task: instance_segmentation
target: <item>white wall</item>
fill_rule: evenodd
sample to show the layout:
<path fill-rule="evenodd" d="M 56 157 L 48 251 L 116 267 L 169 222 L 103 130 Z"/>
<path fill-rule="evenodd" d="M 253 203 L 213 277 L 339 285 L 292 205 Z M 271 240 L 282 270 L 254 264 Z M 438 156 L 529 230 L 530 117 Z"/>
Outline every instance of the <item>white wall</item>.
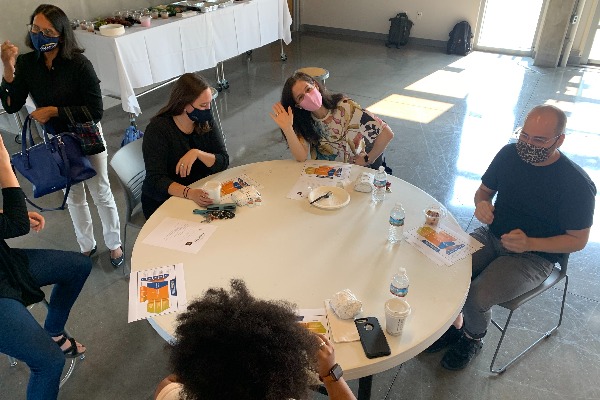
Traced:
<path fill-rule="evenodd" d="M 369 1 L 347 0 L 299 0 L 301 7 L 301 24 L 313 25 L 368 32 L 387 34 L 390 26 L 389 19 L 400 12 L 406 12 L 414 25 L 411 31 L 411 37 L 426 39 L 447 41 L 449 32 L 456 23 L 466 19 L 475 31 L 481 0 L 392 0 L 373 0 Z M 422 19 L 417 19 L 417 14 L 420 10 L 423 14 Z"/>
<path fill-rule="evenodd" d="M 399 12 L 405 11 L 414 24 L 411 33 L 411 37 L 433 40 L 448 41 L 448 34 L 456 22 L 467 20 L 471 25 L 474 33 L 477 29 L 479 11 L 483 0 L 373 0 L 369 1 L 347 0 L 298 0 L 301 7 L 301 24 L 383 34 L 387 34 L 390 24 L 388 20 Z M 580 53 L 584 46 L 590 26 L 590 19 L 600 0 L 587 0 L 586 4 L 581 17 L 582 19 L 573 46 L 572 54 Z M 423 18 L 417 20 L 417 14 L 420 10 L 423 14 Z M 510 29 L 510 21 L 507 21 L 507 29 Z"/>

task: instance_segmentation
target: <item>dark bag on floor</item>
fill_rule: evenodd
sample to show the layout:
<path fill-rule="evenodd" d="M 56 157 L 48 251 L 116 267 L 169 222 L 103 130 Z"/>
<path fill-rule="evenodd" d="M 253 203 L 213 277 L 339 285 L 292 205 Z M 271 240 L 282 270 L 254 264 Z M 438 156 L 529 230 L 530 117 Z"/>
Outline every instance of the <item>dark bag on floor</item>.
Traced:
<path fill-rule="evenodd" d="M 68 125 L 70 132 L 74 133 L 81 143 L 81 147 L 85 155 L 91 155 L 98 154 L 106 150 L 104 143 L 102 139 L 100 130 L 98 126 L 94 121 L 86 106 L 82 106 L 81 108 L 85 115 L 88 121 L 83 123 L 75 122 L 71 111 L 69 107 L 65 107 L 64 109 L 70 121 Z"/>
<path fill-rule="evenodd" d="M 388 19 L 391 23 L 387 41 L 386 42 L 386 47 L 390 47 L 394 45 L 398 48 L 402 46 L 407 44 L 410 35 L 410 31 L 413 25 L 413 21 L 410 21 L 407 14 L 403 12 L 400 12 L 395 17 Z"/>
<path fill-rule="evenodd" d="M 466 55 L 472 50 L 471 41 L 473 37 L 472 31 L 470 25 L 467 21 L 461 21 L 454 26 L 452 30 L 449 34 L 449 39 L 447 45 L 447 54 L 451 54 Z"/>
<path fill-rule="evenodd" d="M 126 128 L 124 136 L 121 143 L 121 147 L 122 147 L 134 141 L 143 137 L 144 133 L 140 130 L 138 129 L 134 118 L 130 119 L 130 127 Z"/>
<path fill-rule="evenodd" d="M 40 211 L 64 210 L 70 186 L 95 176 L 96 172 L 85 155 L 83 154 L 79 139 L 73 133 L 64 133 L 50 138 L 47 132 L 43 130 L 44 142 L 35 145 L 31 132 L 31 117 L 27 116 L 23 126 L 21 137 L 22 151 L 11 156 L 11 162 L 14 168 L 29 181 L 32 183 L 34 199 L 66 188 L 62 205 L 56 208 L 44 208 L 38 206 L 26 198 L 29 203 Z"/>

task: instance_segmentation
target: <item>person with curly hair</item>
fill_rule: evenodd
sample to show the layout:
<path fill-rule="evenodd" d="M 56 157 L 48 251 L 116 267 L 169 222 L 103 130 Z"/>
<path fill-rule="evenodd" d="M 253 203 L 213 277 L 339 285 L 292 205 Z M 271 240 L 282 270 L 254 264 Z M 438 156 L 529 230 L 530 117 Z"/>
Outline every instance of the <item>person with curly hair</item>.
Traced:
<path fill-rule="evenodd" d="M 159 384 L 155 393 L 155 400 L 173 400 L 177 399 L 198 400 L 225 399 L 248 400 L 308 399 L 311 384 L 318 374 L 332 400 L 356 400 L 341 374 L 341 367 L 336 363 L 332 344 L 325 335 L 315 335 L 296 322 L 295 305 L 285 301 L 267 301 L 254 298 L 249 292 L 243 280 L 231 279 L 231 291 L 220 288 L 211 288 L 200 298 L 188 305 L 187 311 L 178 317 L 178 325 L 175 332 L 175 341 L 170 348 L 170 361 L 173 373 Z"/>
<path fill-rule="evenodd" d="M 305 73 L 297 72 L 286 80 L 282 92 L 281 101 L 273 105 L 271 117 L 281 129 L 293 156 L 298 161 L 305 161 L 308 157 L 315 159 L 351 163 L 376 169 L 383 163 L 383 152 L 395 135 L 389 126 L 380 118 L 362 107 L 353 100 L 342 94 L 329 92 L 321 83 Z"/>

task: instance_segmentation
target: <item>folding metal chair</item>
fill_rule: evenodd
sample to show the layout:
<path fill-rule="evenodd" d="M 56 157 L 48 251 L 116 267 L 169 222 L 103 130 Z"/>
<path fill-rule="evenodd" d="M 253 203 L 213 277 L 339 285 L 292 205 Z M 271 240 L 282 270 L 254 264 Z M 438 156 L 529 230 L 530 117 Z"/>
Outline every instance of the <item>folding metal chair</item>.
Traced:
<path fill-rule="evenodd" d="M 69 367 L 67 371 L 60 381 L 59 388 L 63 386 L 63 385 L 69 378 L 72 375 L 78 358 L 82 360 L 85 358 L 85 353 L 77 357 L 71 359 Z M 15 357 L 8 356 L 9 362 L 11 367 L 15 367 L 18 363 L 18 361 Z M 35 303 L 38 304 L 43 304 L 48 310 L 48 303 L 46 299 L 44 299 L 39 303 Z M 65 327 L 64 332 L 67 337 L 72 337 Z M 30 309 L 36 304 L 34 304 L 30 306 L 27 308 Z"/>
<path fill-rule="evenodd" d="M 492 360 L 490 366 L 490 372 L 499 374 L 502 373 L 510 366 L 523 356 L 530 350 L 544 339 L 550 337 L 555 330 L 561 325 L 562 321 L 564 308 L 568 285 L 568 280 L 567 269 L 569 254 L 565 254 L 555 265 L 551 273 L 545 281 L 536 288 L 510 301 L 498 305 L 510 311 L 504 327 L 502 327 L 492 319 L 492 324 L 498 328 L 502 333 Z M 495 361 L 505 337 L 510 322 L 514 311 L 522 305 L 526 303 L 560 282 L 564 278 L 565 281 L 558 324 L 548 331 L 541 337 L 505 365 L 499 368 L 494 368 Z"/>

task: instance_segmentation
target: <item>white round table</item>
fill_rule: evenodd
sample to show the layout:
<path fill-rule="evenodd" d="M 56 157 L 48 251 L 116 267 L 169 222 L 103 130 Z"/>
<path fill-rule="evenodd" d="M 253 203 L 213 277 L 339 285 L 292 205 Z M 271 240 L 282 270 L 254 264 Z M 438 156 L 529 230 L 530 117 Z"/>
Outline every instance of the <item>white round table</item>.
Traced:
<path fill-rule="evenodd" d="M 267 299 L 285 299 L 297 304 L 300 309 L 324 308 L 324 301 L 340 290 L 348 288 L 363 302 L 363 316 L 375 316 L 385 328 L 384 302 L 391 297 L 389 286 L 391 278 L 400 266 L 405 266 L 410 280 L 410 288 L 406 299 L 413 308 L 400 337 L 386 336 L 391 349 L 391 356 L 367 359 L 359 342 L 336 343 L 336 361 L 342 365 L 346 379 L 367 377 L 394 367 L 419 354 L 444 333 L 461 310 L 470 284 L 471 270 L 471 256 L 467 257 L 451 266 L 438 266 L 406 241 L 393 245 L 387 243 L 389 211 L 399 200 L 406 211 L 405 231 L 424 224 L 423 209 L 437 201 L 422 190 L 390 175 L 392 193 L 379 205 L 371 204 L 371 194 L 353 191 L 353 183 L 361 172 L 373 170 L 353 165 L 350 177 L 352 183 L 345 186 L 351 197 L 349 205 L 336 210 L 323 210 L 309 204 L 307 200 L 291 200 L 286 197 L 300 175 L 304 163 L 289 160 L 260 162 L 229 169 L 198 182 L 193 187 L 199 187 L 207 179 L 223 181 L 245 174 L 261 185 L 262 206 L 238 207 L 234 220 L 214 220 L 217 229 L 198 254 L 189 254 L 144 244 L 143 240 L 166 217 L 197 221 L 203 221 L 202 216 L 191 213 L 198 206 L 189 200 L 173 197 L 163 204 L 144 225 L 134 246 L 131 265 L 133 271 L 169 264 L 183 262 L 188 300 L 203 294 L 208 287 L 229 287 L 229 279 L 242 278 L 255 297 Z M 153 317 L 150 322 L 165 339 L 171 339 L 177 314 Z M 462 230 L 450 215 L 444 222 L 455 231 Z"/>

